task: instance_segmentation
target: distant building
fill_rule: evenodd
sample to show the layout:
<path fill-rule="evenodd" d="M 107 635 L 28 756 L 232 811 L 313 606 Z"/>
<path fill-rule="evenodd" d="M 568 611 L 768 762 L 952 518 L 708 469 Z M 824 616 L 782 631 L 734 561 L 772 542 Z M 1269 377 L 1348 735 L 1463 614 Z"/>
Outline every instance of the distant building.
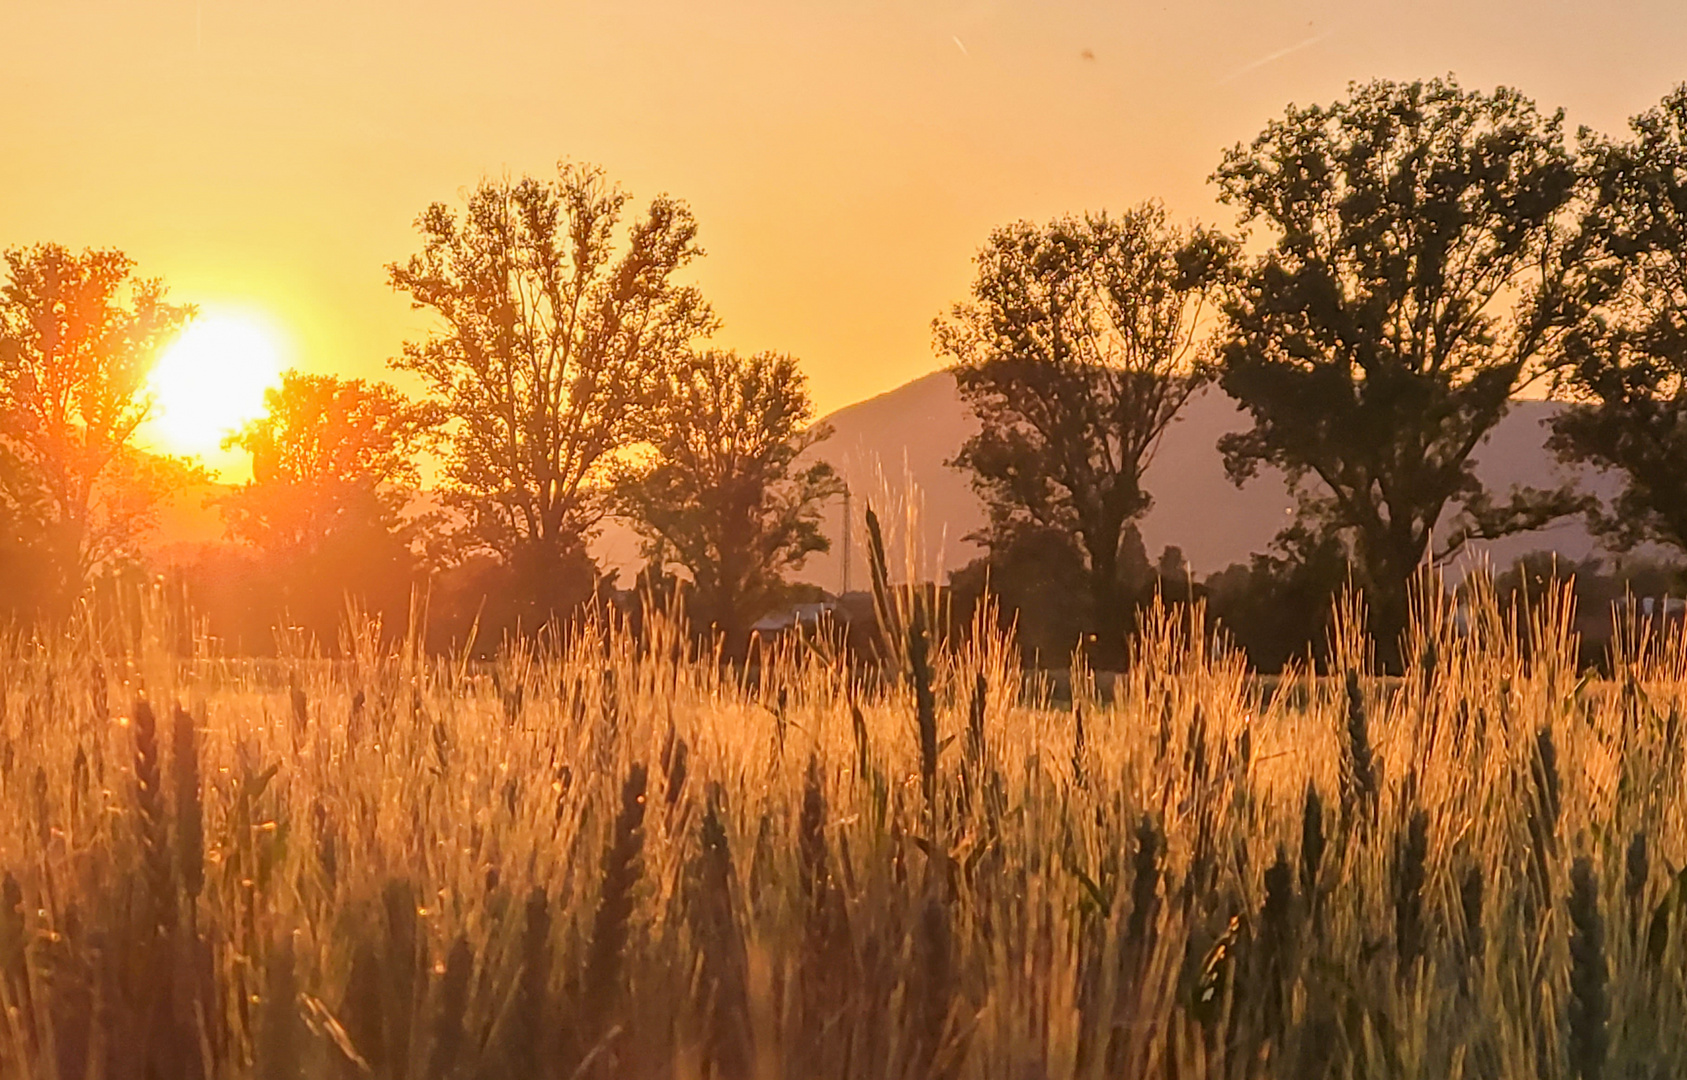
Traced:
<path fill-rule="evenodd" d="M 822 602 L 798 604 L 789 609 L 768 614 L 752 625 L 751 630 L 762 636 L 770 636 L 792 630 L 813 631 L 824 622 L 830 622 L 836 625 L 845 625 L 851 621 L 847 608 L 835 599 L 829 598 Z"/>
<path fill-rule="evenodd" d="M 1625 596 L 1615 601 L 1616 617 L 1632 617 L 1636 615 L 1645 620 L 1661 619 L 1667 622 L 1681 621 L 1687 617 L 1687 599 L 1666 595 L 1661 597 L 1649 596 Z"/>

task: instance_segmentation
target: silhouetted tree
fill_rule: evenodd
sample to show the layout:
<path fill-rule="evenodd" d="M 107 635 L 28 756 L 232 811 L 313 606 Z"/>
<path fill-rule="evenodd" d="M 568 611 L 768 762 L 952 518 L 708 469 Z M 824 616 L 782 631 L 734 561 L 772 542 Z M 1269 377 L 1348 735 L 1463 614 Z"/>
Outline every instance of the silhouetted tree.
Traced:
<path fill-rule="evenodd" d="M 518 600 L 530 626 L 570 609 L 590 592 L 594 576 L 583 546 L 607 508 L 606 475 L 610 455 L 646 435 L 652 389 L 691 341 L 713 329 L 714 319 L 696 289 L 675 282 L 675 274 L 698 255 L 695 219 L 681 202 L 659 195 L 617 245 L 618 225 L 629 197 L 592 167 L 564 163 L 556 180 L 484 181 L 469 197 L 463 214 L 436 203 L 417 220 L 423 248 L 406 262 L 388 267 L 393 285 L 440 318 L 442 326 L 424 342 L 408 344 L 394 366 L 417 374 L 447 415 L 443 488 L 467 520 L 463 553 L 493 552 L 510 578 L 488 583 L 504 599 Z"/>
<path fill-rule="evenodd" d="M 1614 635 L 1620 630 L 1633 644 L 1640 636 L 1655 635 L 1661 638 L 1671 625 L 1679 626 L 1679 616 L 1660 603 L 1669 597 L 1679 597 L 1687 574 L 1687 567 L 1677 561 L 1641 554 L 1607 558 L 1596 556 L 1577 561 L 1553 551 L 1533 551 L 1518 557 L 1507 567 L 1478 567 L 1459 582 L 1458 591 L 1472 603 L 1481 603 L 1480 594 L 1489 590 L 1502 615 L 1524 625 L 1558 605 L 1565 591 L 1573 601 L 1570 628 L 1575 632 L 1578 666 L 1609 672 Z M 1527 634 L 1519 643 L 1524 655 L 1530 654 L 1537 645 Z"/>
<path fill-rule="evenodd" d="M 1267 552 L 1253 554 L 1249 562 L 1234 564 L 1204 579 L 1209 614 L 1246 656 L 1257 671 L 1278 672 L 1291 660 L 1320 663 L 1327 653 L 1330 625 L 1338 598 L 1351 578 L 1346 549 L 1339 535 L 1298 522 L 1279 534 Z"/>
<path fill-rule="evenodd" d="M 182 463 L 146 454 L 134 446 L 136 431 L 148 413 L 145 381 L 159 350 L 191 315 L 191 308 L 167 303 L 161 282 L 133 277 L 133 261 L 117 250 L 87 250 L 78 255 L 57 244 L 7 250 L 6 279 L 0 290 L 0 526 L 5 529 L 0 555 L 14 573 L 8 595 L 13 607 L 62 616 L 93 576 L 114 570 L 135 557 L 137 540 L 152 523 L 159 499 L 191 473 Z"/>
<path fill-rule="evenodd" d="M 968 626 L 986 593 L 994 597 L 997 629 L 1013 632 L 1023 660 L 1028 666 L 1064 666 L 1095 623 L 1088 570 L 1082 545 L 1071 535 L 1052 529 L 1022 528 L 990 547 L 987 553 L 949 574 L 959 622 Z M 1151 592 L 1155 573 L 1135 523 L 1125 524 L 1120 539 L 1117 573 L 1121 600 L 1133 611 Z"/>
<path fill-rule="evenodd" d="M 1158 561 L 1156 571 L 1159 578 L 1163 581 L 1173 583 L 1188 583 L 1193 573 L 1181 547 L 1174 545 L 1168 545 L 1163 549 Z"/>
<path fill-rule="evenodd" d="M 618 605 L 626 620 L 626 627 L 637 637 L 642 638 L 655 620 L 664 616 L 679 605 L 690 606 L 687 602 L 692 584 L 674 571 L 671 560 L 659 544 L 654 547 L 647 543 L 644 547 L 645 563 L 639 569 L 630 585 L 618 595 Z"/>
<path fill-rule="evenodd" d="M 436 406 L 412 402 L 390 385 L 288 371 L 279 387 L 266 392 L 267 413 L 226 442 L 251 454 L 253 479 L 222 500 L 222 511 L 230 534 L 252 546 L 261 558 L 263 586 L 272 615 L 285 615 L 330 643 L 350 597 L 379 613 L 401 615 L 417 570 L 416 535 L 428 518 L 409 511 L 420 483 L 414 455 L 428 442 L 440 417 Z"/>
<path fill-rule="evenodd" d="M 842 493 L 842 484 L 829 464 L 815 460 L 801 466 L 797 459 L 831 433 L 825 425 L 811 425 L 812 411 L 805 380 L 792 357 L 767 352 L 743 357 L 731 351 L 694 352 L 677 365 L 655 395 L 649 442 L 655 452 L 646 464 L 628 467 L 617 486 L 619 508 L 646 539 L 645 554 L 683 566 L 693 583 L 687 594 L 693 624 L 724 631 L 731 649 L 741 645 L 752 622 L 785 600 L 785 574 L 800 567 L 808 555 L 830 548 L 820 526 L 824 501 Z"/>
<path fill-rule="evenodd" d="M 1561 115 L 1544 116 L 1517 91 L 1469 92 L 1450 79 L 1408 83 L 1378 81 L 1352 87 L 1348 98 L 1327 106 L 1291 108 L 1250 144 L 1228 151 L 1215 177 L 1225 201 L 1239 208 L 1243 226 L 1261 225 L 1272 246 L 1247 267 L 1228 307 L 1221 385 L 1252 414 L 1253 428 L 1221 440 L 1227 468 L 1239 485 L 1265 464 L 1283 469 L 1300 492 L 1302 520 L 1349 539 L 1381 654 L 1392 657 L 1406 619 L 1409 580 L 1429 551 L 1431 533 L 1455 505 L 1440 558 L 1468 541 L 1534 528 L 1581 505 L 1569 491 L 1516 490 L 1497 503 L 1472 471 L 1471 455 L 1506 412 L 1510 398 L 1546 371 L 1577 311 L 1579 249 L 1568 210 L 1577 190 L 1577 168 L 1564 144 Z"/>
<path fill-rule="evenodd" d="M 1595 193 L 1584 224 L 1597 261 L 1594 310 L 1568 339 L 1569 381 L 1585 399 L 1554 417 L 1552 445 L 1563 458 L 1622 471 L 1627 481 L 1608 513 L 1596 507 L 1588 514 L 1593 530 L 1621 549 L 1655 540 L 1687 551 L 1687 87 L 1680 87 L 1655 108 L 1631 120 L 1632 138 L 1619 142 L 1585 134 L 1585 169 Z"/>
<path fill-rule="evenodd" d="M 996 230 L 977 257 L 973 298 L 934 325 L 938 351 L 952 359 L 961 395 L 980 422 L 980 432 L 966 442 L 951 465 L 968 470 L 990 516 L 983 539 L 993 548 L 1003 548 L 1025 531 L 1050 531 L 1075 538 L 1083 558 L 1093 628 L 1103 662 L 1117 662 L 1131 621 L 1131 597 L 1120 573 L 1120 547 L 1126 525 L 1145 511 L 1152 501 L 1140 481 L 1168 424 L 1208 376 L 1203 354 L 1203 312 L 1229 260 L 1230 244 L 1212 231 L 1169 228 L 1160 208 L 1149 203 L 1118 217 L 1101 214 L 1060 218 L 1043 227 L 1022 221 Z"/>

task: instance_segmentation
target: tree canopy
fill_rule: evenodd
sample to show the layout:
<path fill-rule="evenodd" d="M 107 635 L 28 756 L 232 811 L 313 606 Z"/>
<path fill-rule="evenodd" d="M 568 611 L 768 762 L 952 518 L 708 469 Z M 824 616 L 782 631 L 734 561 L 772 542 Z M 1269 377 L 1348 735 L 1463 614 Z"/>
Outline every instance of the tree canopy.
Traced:
<path fill-rule="evenodd" d="M 1265 465 L 1283 469 L 1301 492 L 1301 520 L 1348 538 L 1380 648 L 1388 656 L 1405 624 L 1409 580 L 1426 557 L 1445 556 L 1471 538 L 1489 538 L 1538 526 L 1581 505 L 1569 491 L 1518 490 L 1497 501 L 1476 476 L 1472 455 L 1504 414 L 1513 395 L 1540 378 L 1557 362 L 1563 337 L 1578 319 L 1583 249 L 1572 217 L 1579 171 L 1563 137 L 1561 114 L 1543 114 L 1516 90 L 1467 91 L 1450 78 L 1423 82 L 1376 81 L 1352 87 L 1348 97 L 1327 106 L 1292 107 L 1249 144 L 1229 150 L 1215 176 L 1222 197 L 1269 246 L 1245 266 L 1226 308 L 1222 385 L 1251 414 L 1252 428 L 1221 443 L 1232 479 L 1243 483 Z M 1430 552 L 1432 532 L 1444 529 L 1444 547 Z"/>
<path fill-rule="evenodd" d="M 267 413 L 225 441 L 251 454 L 253 478 L 220 501 L 229 534 L 245 543 L 255 556 L 244 591 L 248 625 L 223 631 L 259 637 L 280 619 L 332 643 L 349 601 L 376 615 L 402 617 L 421 568 L 417 545 L 434 516 L 412 510 L 420 479 L 414 456 L 428 444 L 438 420 L 437 407 L 415 403 L 387 384 L 290 371 L 266 395 Z"/>
<path fill-rule="evenodd" d="M 232 535 L 271 550 L 308 550 L 324 542 L 351 517 L 370 512 L 382 523 L 395 527 L 420 481 L 415 455 L 428 443 L 440 418 L 437 407 L 413 402 L 387 384 L 287 371 L 280 386 L 265 392 L 267 413 L 225 441 L 251 454 L 253 479 L 222 503 Z"/>
<path fill-rule="evenodd" d="M 470 194 L 462 213 L 435 203 L 417 221 L 423 248 L 408 260 L 388 267 L 393 285 L 440 319 L 440 328 L 424 341 L 409 343 L 394 365 L 417 375 L 446 417 L 444 478 L 447 495 L 467 519 L 464 548 L 492 552 L 526 576 L 519 592 L 535 600 L 532 617 L 542 621 L 581 597 L 545 594 L 565 578 L 564 563 L 582 564 L 584 542 L 608 508 L 606 483 L 611 455 L 646 436 L 652 394 L 668 368 L 693 340 L 712 331 L 715 319 L 696 289 L 675 276 L 698 255 L 695 220 L 682 202 L 660 195 L 622 232 L 619 226 L 630 197 L 594 167 L 564 163 L 554 180 L 485 181 Z"/>
<path fill-rule="evenodd" d="M 1687 87 L 1679 87 L 1653 109 L 1633 119 L 1630 138 L 1619 141 L 1584 133 L 1586 172 L 1594 193 L 1583 224 L 1595 265 L 1590 289 L 1592 310 L 1567 341 L 1568 381 L 1581 399 L 1554 419 L 1553 446 L 1564 458 L 1622 471 L 1627 481 L 1608 512 L 1595 507 L 1589 515 L 1594 530 L 1620 549 L 1651 540 L 1687 550 L 1687 301 Z"/>
<path fill-rule="evenodd" d="M 1199 228 L 1184 230 L 1167 225 L 1163 209 L 1149 203 L 1117 216 L 1101 213 L 1059 218 L 1044 226 L 1023 221 L 995 230 L 977 257 L 972 297 L 934 325 L 938 351 L 951 359 L 961 395 L 981 424 L 978 433 L 964 444 L 952 464 L 967 470 L 990 515 L 984 540 L 994 549 L 1009 549 L 1024 533 L 1049 533 L 1077 538 L 1088 578 L 1089 618 L 1106 657 L 1121 656 L 1132 604 L 1120 571 L 1120 546 L 1126 525 L 1151 505 L 1140 481 L 1166 428 L 1209 374 L 1203 349 L 1205 313 L 1230 257 L 1231 245 L 1221 235 Z"/>
<path fill-rule="evenodd" d="M 812 424 L 812 408 L 803 377 L 794 358 L 772 352 L 741 356 L 734 352 L 711 350 L 692 353 L 676 366 L 654 396 L 649 459 L 626 469 L 618 486 L 618 505 L 646 539 L 646 557 L 683 565 L 691 580 L 690 612 L 695 623 L 723 630 L 735 647 L 753 621 L 776 607 L 785 596 L 785 574 L 801 567 L 808 555 L 829 550 L 820 519 L 825 501 L 842 493 L 842 485 L 829 463 L 798 460 L 831 431 Z"/>
<path fill-rule="evenodd" d="M 135 558 L 137 538 L 152 523 L 157 504 L 169 488 L 186 480 L 186 466 L 139 451 L 134 438 L 150 407 L 145 380 L 158 353 L 193 313 L 191 307 L 169 303 L 161 281 L 134 277 L 134 262 L 120 251 L 91 249 L 79 254 L 51 243 L 5 252 L 6 279 L 0 290 L 0 517 L 7 557 L 19 561 L 18 576 L 31 586 L 28 606 L 62 614 L 91 577 Z"/>

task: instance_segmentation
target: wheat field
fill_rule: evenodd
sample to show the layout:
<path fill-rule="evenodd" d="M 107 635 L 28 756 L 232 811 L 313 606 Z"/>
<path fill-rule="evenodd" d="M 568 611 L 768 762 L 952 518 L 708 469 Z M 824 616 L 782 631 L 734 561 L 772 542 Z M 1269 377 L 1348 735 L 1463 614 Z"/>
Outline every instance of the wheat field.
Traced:
<path fill-rule="evenodd" d="M 689 652 L 674 624 L 658 620 L 637 640 L 614 626 L 593 626 L 562 645 L 513 645 L 488 666 L 381 644 L 377 626 L 352 620 L 338 661 L 298 644 L 274 664 L 218 658 L 154 613 L 113 634 L 83 627 L 51 639 L 12 637 L 0 651 L 0 1002 L 0 1074 L 7 1078 L 582 1077 L 1179 1077 L 1662 1077 L 1687 1075 L 1687 852 L 1680 715 L 1687 698 L 1687 639 L 1628 633 L 1604 682 L 1578 677 L 1563 596 L 1523 626 L 1502 619 L 1490 596 L 1461 630 L 1444 607 L 1423 606 L 1403 678 L 1372 678 L 1353 610 L 1340 617 L 1333 677 L 1292 674 L 1268 689 L 1173 612 L 1156 612 L 1108 696 L 1075 670 L 1073 705 L 1056 707 L 990 632 L 930 643 L 914 618 L 881 671 L 847 665 L 820 640 L 771 648 L 751 677 Z"/>

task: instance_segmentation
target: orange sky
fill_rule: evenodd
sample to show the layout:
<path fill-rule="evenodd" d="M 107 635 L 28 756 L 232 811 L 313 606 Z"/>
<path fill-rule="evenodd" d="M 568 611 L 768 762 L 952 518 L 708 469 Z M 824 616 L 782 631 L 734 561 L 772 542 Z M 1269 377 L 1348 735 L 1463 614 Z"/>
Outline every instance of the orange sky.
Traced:
<path fill-rule="evenodd" d="M 123 247 L 185 300 L 266 311 L 287 330 L 298 366 L 343 374 L 374 375 L 426 323 L 386 286 L 383 265 L 412 251 L 414 215 L 490 173 L 548 172 L 562 155 L 600 163 L 640 197 L 666 189 L 694 205 L 708 254 L 696 274 L 725 323 L 723 344 L 787 350 L 803 358 L 821 412 L 891 388 L 935 366 L 928 323 L 967 288 L 970 256 L 993 224 L 1162 197 L 1176 216 L 1225 221 L 1205 181 L 1224 146 L 1252 135 L 1289 101 L 1329 101 L 1352 79 L 1457 73 L 1468 86 L 1509 82 L 1579 122 L 1613 130 L 1687 76 L 1687 6 L 1675 0 L 1586 3 L 1492 0 L 1417 3 L 1241 2 L 1130 3 L 963 0 L 574 3 L 546 0 L 0 0 L 0 246 L 41 241 Z"/>

